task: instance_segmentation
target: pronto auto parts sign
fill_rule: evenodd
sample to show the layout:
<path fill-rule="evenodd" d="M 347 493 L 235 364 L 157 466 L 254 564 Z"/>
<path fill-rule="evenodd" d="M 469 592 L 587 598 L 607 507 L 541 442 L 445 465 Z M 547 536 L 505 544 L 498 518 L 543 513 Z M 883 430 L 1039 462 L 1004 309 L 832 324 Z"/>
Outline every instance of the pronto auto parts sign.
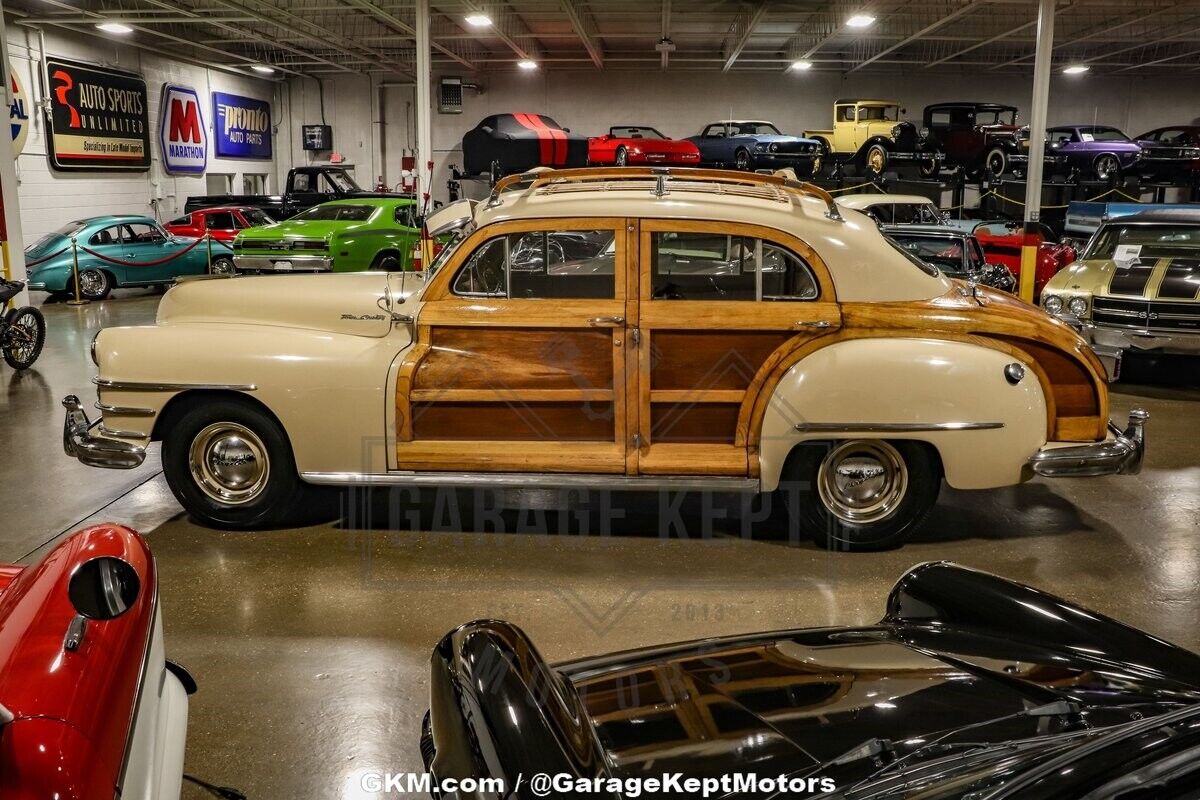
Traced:
<path fill-rule="evenodd" d="M 272 158 L 271 123 L 271 108 L 268 102 L 252 98 L 219 92 L 213 92 L 215 154 L 219 157 L 267 159 Z"/>
<path fill-rule="evenodd" d="M 145 171 L 150 167 L 150 139 L 146 83 L 140 75 L 117 70 L 58 59 L 47 59 L 46 68 L 49 81 L 48 152 L 52 167 L 59 170 L 122 170 Z"/>
<path fill-rule="evenodd" d="M 207 130 L 204 124 L 197 92 L 193 88 L 164 84 L 161 92 L 160 139 L 163 167 L 170 173 L 204 174 L 207 164 Z"/>

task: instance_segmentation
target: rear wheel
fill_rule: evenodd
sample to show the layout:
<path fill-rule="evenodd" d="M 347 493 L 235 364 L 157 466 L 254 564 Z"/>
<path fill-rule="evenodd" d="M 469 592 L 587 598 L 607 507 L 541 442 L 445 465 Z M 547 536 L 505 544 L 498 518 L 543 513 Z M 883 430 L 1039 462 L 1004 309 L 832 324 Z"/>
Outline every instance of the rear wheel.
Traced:
<path fill-rule="evenodd" d="M 188 513 L 207 526 L 226 529 L 242 529 L 274 527 L 291 521 L 301 507 L 306 488 L 298 475 L 290 444 L 278 423 L 262 409 L 246 401 L 206 398 L 204 402 L 185 407 L 163 436 L 162 459 L 164 473 L 173 493 Z"/>
<path fill-rule="evenodd" d="M 44 317 L 38 309 L 31 307 L 22 307 L 12 314 L 3 333 L 3 358 L 15 370 L 27 369 L 36 361 L 44 345 L 46 333 Z"/>
<path fill-rule="evenodd" d="M 615 156 L 615 165 L 621 167 L 627 166 L 628 160 L 628 154 L 626 148 L 622 146 L 617 149 Z"/>
<path fill-rule="evenodd" d="M 113 281 L 110 275 L 103 270 L 96 268 L 88 268 L 78 273 L 79 291 L 81 297 L 88 300 L 98 301 L 106 298 L 113 288 Z M 69 279 L 68 284 L 68 293 L 74 292 L 74 287 Z"/>
<path fill-rule="evenodd" d="M 859 439 L 801 445 L 790 455 L 780 489 L 795 523 L 810 534 L 818 545 L 828 549 L 847 551 L 871 551 L 897 547 L 910 537 L 935 503 L 940 489 L 941 474 L 940 463 L 933 448 L 921 442 Z"/>

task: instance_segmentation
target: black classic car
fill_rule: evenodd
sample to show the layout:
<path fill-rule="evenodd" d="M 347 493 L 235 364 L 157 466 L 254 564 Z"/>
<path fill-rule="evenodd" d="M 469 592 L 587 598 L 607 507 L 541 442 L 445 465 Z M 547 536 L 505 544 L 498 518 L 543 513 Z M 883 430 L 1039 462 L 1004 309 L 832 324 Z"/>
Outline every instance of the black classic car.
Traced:
<path fill-rule="evenodd" d="M 588 158 L 588 137 L 573 133 L 546 115 L 534 113 L 508 113 L 493 115 L 485 118 L 463 136 L 462 142 L 464 175 L 476 175 L 490 172 L 493 162 L 498 163 L 500 175 L 520 173 L 538 166 L 561 168 L 586 166 Z"/>
<path fill-rule="evenodd" d="M 1141 164 L 1141 175 L 1148 180 L 1176 180 L 1182 178 L 1194 178 L 1200 170 L 1200 126 L 1186 125 L 1160 128 L 1133 137 L 1145 154 Z"/>
<path fill-rule="evenodd" d="M 1019 177 L 1024 175 L 1029 159 L 1027 130 L 1017 125 L 1017 107 L 994 103 L 961 101 L 940 103 L 926 106 L 923 112 L 923 133 L 926 146 L 942 153 L 944 166 L 961 168 L 974 178 L 984 175 L 999 176 L 1009 172 Z M 1043 163 L 1058 164 L 1063 159 L 1048 147 Z"/>
<path fill-rule="evenodd" d="M 1016 291 L 1016 279 L 1007 266 L 997 263 L 989 263 L 981 245 L 972 233 L 947 225 L 894 224 L 881 226 L 883 233 L 905 254 L 935 268 L 949 277 L 971 281 L 1011 293 Z"/>
<path fill-rule="evenodd" d="M 1179 800 L 1196 797 L 1200 777 L 1200 656 L 1033 588 L 952 564 L 932 563 L 913 568 L 895 584 L 880 623 L 863 627 L 786 630 L 667 645 L 549 666 L 522 630 L 503 622 L 481 620 L 444 636 L 432 655 L 431 703 L 420 746 L 436 788 L 466 779 L 494 778 L 507 783 L 503 797 L 622 798 L 628 781 L 672 774 L 699 780 L 751 775 L 738 790 L 712 792 L 708 797 L 966 800 Z M 561 774 L 559 790 L 545 794 L 531 778 L 540 774 Z M 653 796 L 700 797 L 687 790 L 656 792 Z M 781 793 L 778 777 L 791 781 Z"/>

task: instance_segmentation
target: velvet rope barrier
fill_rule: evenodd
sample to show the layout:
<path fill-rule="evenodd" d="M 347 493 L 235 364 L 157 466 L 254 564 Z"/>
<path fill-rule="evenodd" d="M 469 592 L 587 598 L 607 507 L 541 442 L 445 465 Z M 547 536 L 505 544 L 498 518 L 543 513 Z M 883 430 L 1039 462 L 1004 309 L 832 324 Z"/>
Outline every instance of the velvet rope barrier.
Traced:
<path fill-rule="evenodd" d="M 165 258 L 148 262 L 131 262 L 113 258 L 92 250 L 82 245 L 78 245 L 79 249 L 88 254 L 103 261 L 110 263 L 128 267 L 147 267 L 160 265 L 176 259 L 184 255 L 189 252 L 201 243 L 204 239 L 197 239 L 186 248 Z"/>
<path fill-rule="evenodd" d="M 62 250 L 37 260 L 31 261 L 27 261 L 25 264 L 26 269 L 40 265 L 65 253 L 71 248 L 65 246 Z"/>

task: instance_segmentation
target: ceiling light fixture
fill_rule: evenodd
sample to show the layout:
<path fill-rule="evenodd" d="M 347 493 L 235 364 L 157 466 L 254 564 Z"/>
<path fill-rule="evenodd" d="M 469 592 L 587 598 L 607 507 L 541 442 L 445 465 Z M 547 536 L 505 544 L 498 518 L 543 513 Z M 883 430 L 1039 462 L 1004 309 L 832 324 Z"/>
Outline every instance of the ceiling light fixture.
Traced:
<path fill-rule="evenodd" d="M 799 60 L 792 62 L 790 69 L 798 71 L 805 71 L 810 69 L 814 66 L 811 61 L 803 60 Z"/>
<path fill-rule="evenodd" d="M 117 22 L 105 22 L 96 24 L 96 28 L 105 32 L 120 35 L 126 35 L 132 33 L 134 29 L 127 25 Z"/>
<path fill-rule="evenodd" d="M 875 22 L 876 18 L 868 14 L 855 14 L 846 21 L 846 25 L 852 28 L 865 28 L 870 26 Z"/>
<path fill-rule="evenodd" d="M 268 65 L 259 64 L 255 64 L 250 67 L 255 71 L 265 74 L 273 74 L 276 72 L 275 68 Z"/>
<path fill-rule="evenodd" d="M 478 13 L 473 13 L 466 16 L 464 21 L 470 26 L 479 28 L 491 26 L 492 20 L 486 14 Z"/>
<path fill-rule="evenodd" d="M 1081 74 L 1089 71 L 1090 67 L 1086 65 L 1079 64 L 1069 66 L 1064 69 L 1063 73 L 1068 75 Z"/>
<path fill-rule="evenodd" d="M 537 69 L 538 65 L 535 61 L 526 59 L 520 61 L 516 63 L 518 67 L 523 70 L 532 70 Z"/>

